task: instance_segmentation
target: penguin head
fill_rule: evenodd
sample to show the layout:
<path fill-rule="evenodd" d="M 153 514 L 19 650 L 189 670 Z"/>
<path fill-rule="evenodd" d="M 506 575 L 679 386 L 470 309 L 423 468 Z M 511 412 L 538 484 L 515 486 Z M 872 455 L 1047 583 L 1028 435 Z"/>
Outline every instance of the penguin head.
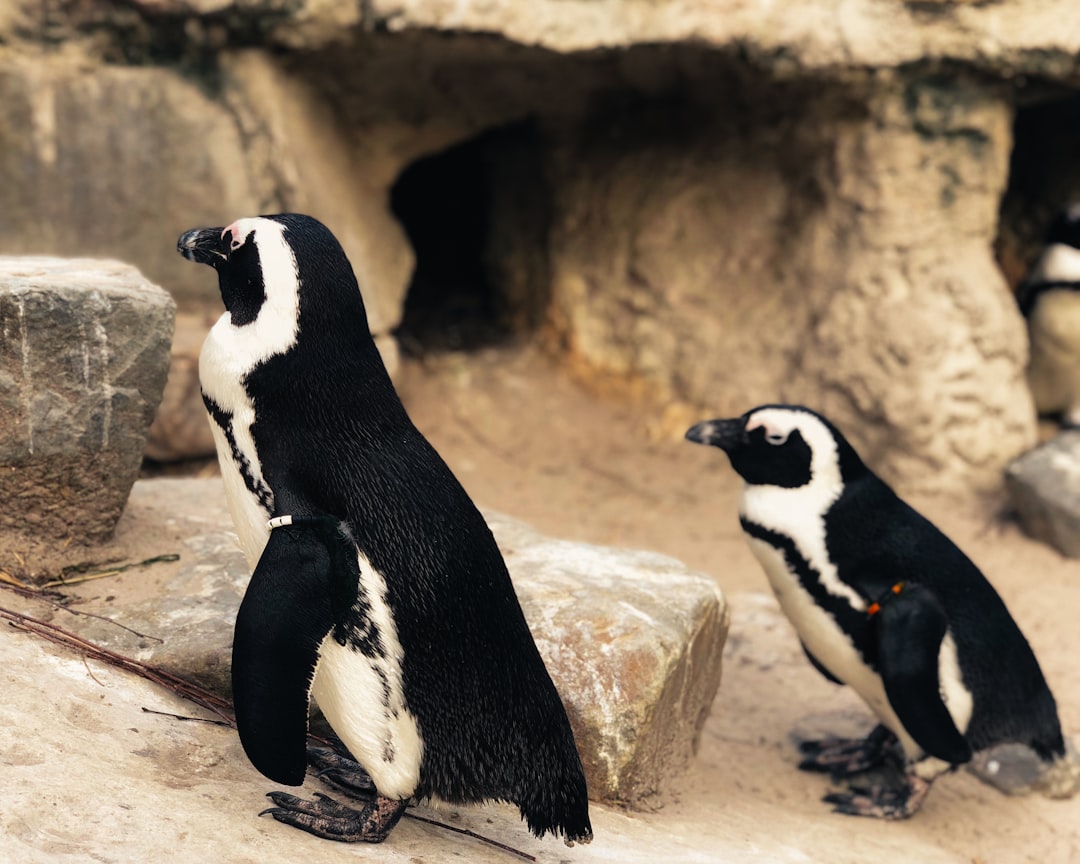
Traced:
<path fill-rule="evenodd" d="M 716 419 L 699 423 L 687 431 L 686 438 L 692 442 L 719 447 L 726 452 L 734 469 L 749 486 L 768 486 L 789 489 L 820 486 L 837 492 L 848 482 L 866 469 L 852 447 L 835 427 L 823 417 L 807 408 L 795 405 L 764 405 L 733 419 Z"/>
<path fill-rule="evenodd" d="M 352 341 L 369 334 L 364 305 L 354 273 L 341 245 L 328 228 L 314 218 L 299 214 L 281 214 L 240 219 L 225 227 L 191 229 L 180 236 L 176 248 L 187 259 L 214 267 L 226 313 L 223 322 L 252 343 L 261 345 L 263 356 L 281 353 L 294 344 L 301 329 L 317 334 L 320 342 Z"/>
<path fill-rule="evenodd" d="M 1034 298 L 1027 298 L 1025 292 L 1046 283 L 1080 283 L 1080 201 L 1064 208 L 1059 213 L 1049 229 L 1044 250 L 1035 264 L 1027 280 L 1029 284 L 1026 288 L 1022 286 L 1020 293 L 1021 304 L 1027 314 Z"/>
<path fill-rule="evenodd" d="M 1074 249 L 1080 249 L 1080 202 L 1066 206 L 1062 209 L 1051 226 L 1047 236 L 1047 245 L 1061 243 Z"/>

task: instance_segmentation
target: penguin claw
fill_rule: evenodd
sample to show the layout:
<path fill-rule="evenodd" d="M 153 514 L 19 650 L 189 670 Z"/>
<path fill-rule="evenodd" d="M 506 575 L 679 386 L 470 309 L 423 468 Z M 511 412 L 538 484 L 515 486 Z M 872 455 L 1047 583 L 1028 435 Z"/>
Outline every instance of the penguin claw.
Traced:
<path fill-rule="evenodd" d="M 832 737 L 799 742 L 798 749 L 804 757 L 797 766 L 803 771 L 827 773 L 836 780 L 866 772 L 880 766 L 889 756 L 896 744 L 896 737 L 883 726 L 877 726 L 865 739 L 852 739 Z"/>
<path fill-rule="evenodd" d="M 408 802 L 379 796 L 359 810 L 348 807 L 321 793 L 314 793 L 314 800 L 306 800 L 287 793 L 275 791 L 267 794 L 275 805 L 260 812 L 259 816 L 270 814 L 276 821 L 295 827 L 322 838 L 343 842 L 360 842 L 379 843 L 385 840 L 404 812 Z"/>
<path fill-rule="evenodd" d="M 373 800 L 377 795 L 376 787 L 370 777 L 358 763 L 346 756 L 329 749 L 312 747 L 308 751 L 308 762 L 315 770 L 315 776 L 326 784 L 356 800 L 366 802 Z"/>
<path fill-rule="evenodd" d="M 898 788 L 883 785 L 863 786 L 851 786 L 847 792 L 839 792 L 826 794 L 822 800 L 833 805 L 833 812 L 849 815 L 895 820 L 907 819 L 919 810 L 930 786 L 929 782 L 913 776 L 908 776 L 904 785 Z"/>

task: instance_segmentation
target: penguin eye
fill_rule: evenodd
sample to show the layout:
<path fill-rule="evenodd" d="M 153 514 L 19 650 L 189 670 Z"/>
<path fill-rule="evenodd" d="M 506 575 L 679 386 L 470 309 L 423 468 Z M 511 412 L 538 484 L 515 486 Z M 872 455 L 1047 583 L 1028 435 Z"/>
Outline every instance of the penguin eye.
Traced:
<path fill-rule="evenodd" d="M 764 439 L 770 444 L 776 446 L 782 445 L 787 441 L 788 433 L 784 432 L 767 432 Z"/>

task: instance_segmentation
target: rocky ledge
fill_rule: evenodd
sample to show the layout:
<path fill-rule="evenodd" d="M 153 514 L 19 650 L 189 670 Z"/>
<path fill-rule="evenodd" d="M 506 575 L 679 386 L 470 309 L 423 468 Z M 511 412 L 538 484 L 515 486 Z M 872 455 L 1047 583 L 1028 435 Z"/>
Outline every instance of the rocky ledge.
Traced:
<path fill-rule="evenodd" d="M 503 551 L 529 624 L 567 709 L 584 762 L 592 798 L 647 809 L 690 762 L 720 681 L 721 656 L 728 625 L 727 603 L 712 577 L 690 572 L 676 560 L 653 553 L 604 548 L 544 538 L 522 523 L 494 514 L 486 515 Z M 219 479 L 145 480 L 136 483 L 117 537 L 127 554 L 140 561 L 178 553 L 180 559 L 154 564 L 123 577 L 129 582 L 123 602 L 105 589 L 111 580 L 89 581 L 66 589 L 80 594 L 76 609 L 102 617 L 54 612 L 59 624 L 99 645 L 199 683 L 226 696 L 229 690 L 229 661 L 233 622 L 250 574 L 233 535 Z M 145 581 L 134 589 L 131 580 Z"/>

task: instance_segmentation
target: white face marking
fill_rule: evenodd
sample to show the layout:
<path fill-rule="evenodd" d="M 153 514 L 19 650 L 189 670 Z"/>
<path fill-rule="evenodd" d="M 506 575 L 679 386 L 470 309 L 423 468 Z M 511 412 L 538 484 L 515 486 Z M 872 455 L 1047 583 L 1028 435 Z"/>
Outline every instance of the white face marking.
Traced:
<path fill-rule="evenodd" d="M 1061 243 L 1056 243 L 1047 247 L 1038 260 L 1032 272 L 1031 279 L 1038 282 L 1067 282 L 1080 281 L 1080 249 Z"/>
<path fill-rule="evenodd" d="M 402 682 L 402 650 L 386 598 L 386 586 L 383 578 L 362 555 L 358 555 L 362 590 L 370 604 L 370 615 L 379 632 L 386 654 L 381 657 L 368 657 L 335 641 L 332 634 L 323 641 L 312 685 L 311 693 L 330 725 L 373 780 L 380 794 L 392 798 L 406 798 L 411 796 L 419 781 L 423 744 L 416 719 L 406 707 Z"/>
<path fill-rule="evenodd" d="M 297 265 L 292 250 L 284 236 L 285 228 L 281 223 L 268 219 L 256 217 L 239 220 L 224 230 L 233 234 L 234 249 L 251 242 L 255 244 L 261 266 L 266 297 L 254 321 L 238 327 L 233 325 L 229 312 L 224 313 L 212 329 L 203 350 L 216 349 L 209 359 L 218 364 L 224 364 L 223 372 L 230 373 L 230 377 L 239 377 L 270 357 L 283 353 L 296 343 L 299 324 L 299 282 Z M 202 356 L 200 362 L 200 377 L 204 376 Z M 254 231 L 254 236 L 249 242 L 246 237 Z"/>
<path fill-rule="evenodd" d="M 746 425 L 746 432 L 759 428 L 763 428 L 766 441 L 776 446 L 784 444 L 787 440 L 793 427 L 783 424 L 771 423 L 768 411 L 762 411 L 753 416 Z"/>
<path fill-rule="evenodd" d="M 856 591 L 840 579 L 828 555 L 825 540 L 824 515 L 843 490 L 836 442 L 830 430 L 815 416 L 806 412 L 780 408 L 767 408 L 753 413 L 748 419 L 747 430 L 764 426 L 767 439 L 770 434 L 785 441 L 796 428 L 811 449 L 811 481 L 805 485 L 793 488 L 745 484 L 742 492 L 739 511 L 741 516 L 763 527 L 791 538 L 800 553 L 818 574 L 821 582 L 827 591 L 846 600 L 856 609 L 866 609 L 866 603 Z"/>
<path fill-rule="evenodd" d="M 231 233 L 237 246 L 251 241 L 256 245 L 262 270 L 266 297 L 255 320 L 243 326 L 234 326 L 228 310 L 219 318 L 204 341 L 199 360 L 200 381 L 203 392 L 232 417 L 231 426 L 234 440 L 256 481 L 264 484 L 251 427 L 255 418 L 254 408 L 244 387 L 245 376 L 262 361 L 286 351 L 297 341 L 299 314 L 299 280 L 295 258 L 284 236 L 284 226 L 272 220 L 260 218 L 245 218 L 237 221 L 223 231 Z M 230 511 L 243 549 L 252 568 L 257 563 L 267 536 L 265 522 L 270 513 L 256 501 L 246 487 L 227 441 L 215 422 L 211 421 Z M 252 241 L 246 239 L 253 230 Z"/>

